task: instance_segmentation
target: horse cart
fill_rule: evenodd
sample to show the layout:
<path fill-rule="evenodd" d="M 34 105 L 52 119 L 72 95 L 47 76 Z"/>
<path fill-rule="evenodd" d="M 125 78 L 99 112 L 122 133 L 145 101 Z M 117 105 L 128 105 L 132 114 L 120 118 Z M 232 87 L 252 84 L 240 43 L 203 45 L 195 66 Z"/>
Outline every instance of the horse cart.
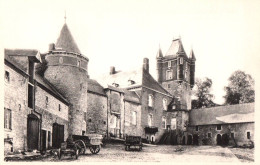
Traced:
<path fill-rule="evenodd" d="M 129 151 L 131 146 L 135 146 L 133 147 L 136 148 L 140 151 L 142 150 L 142 141 L 141 136 L 127 136 L 125 142 L 125 150 L 128 151 Z"/>
<path fill-rule="evenodd" d="M 94 134 L 88 134 L 86 135 L 73 135 L 68 138 L 66 142 L 62 143 L 61 144 L 61 148 L 59 149 L 59 153 L 58 155 L 60 160 L 63 157 L 61 156 L 70 155 L 71 157 L 75 156 L 76 160 L 80 154 L 85 154 L 88 147 L 92 154 L 96 154 L 100 151 L 102 142 L 102 135 Z"/>

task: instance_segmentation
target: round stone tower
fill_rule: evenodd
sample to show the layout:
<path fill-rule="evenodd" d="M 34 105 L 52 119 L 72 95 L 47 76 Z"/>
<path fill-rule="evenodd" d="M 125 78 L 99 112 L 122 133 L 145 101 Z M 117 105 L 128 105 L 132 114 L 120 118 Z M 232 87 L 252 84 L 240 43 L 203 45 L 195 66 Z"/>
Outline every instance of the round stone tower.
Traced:
<path fill-rule="evenodd" d="M 85 117 L 87 109 L 87 90 L 88 68 L 88 58 L 84 57 L 81 53 L 76 44 L 70 32 L 66 23 L 65 23 L 62 29 L 59 37 L 56 44 L 50 44 L 48 53 L 45 58 L 47 63 L 47 68 L 44 74 L 44 76 L 50 83 L 54 85 L 59 92 L 70 102 L 69 115 L 69 134 L 82 135 L 83 131 L 86 132 L 86 124 Z"/>

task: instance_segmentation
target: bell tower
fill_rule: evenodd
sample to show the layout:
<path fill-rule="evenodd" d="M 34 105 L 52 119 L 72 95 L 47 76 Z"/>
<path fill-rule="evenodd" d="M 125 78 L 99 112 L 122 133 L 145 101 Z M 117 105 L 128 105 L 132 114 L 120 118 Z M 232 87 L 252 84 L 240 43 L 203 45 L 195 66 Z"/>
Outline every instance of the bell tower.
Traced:
<path fill-rule="evenodd" d="M 179 108 L 185 110 L 190 110 L 191 108 L 191 89 L 193 88 L 195 81 L 195 60 L 196 62 L 195 56 L 193 50 L 191 51 L 190 56 L 191 57 L 187 57 L 185 50 L 184 50 L 182 42 L 180 38 L 176 38 L 178 39 L 173 39 L 172 43 L 170 47 L 164 56 L 163 55 L 160 48 L 159 49 L 156 57 L 157 61 L 157 74 L 158 82 L 170 93 L 175 97 L 177 98 L 180 105 Z"/>

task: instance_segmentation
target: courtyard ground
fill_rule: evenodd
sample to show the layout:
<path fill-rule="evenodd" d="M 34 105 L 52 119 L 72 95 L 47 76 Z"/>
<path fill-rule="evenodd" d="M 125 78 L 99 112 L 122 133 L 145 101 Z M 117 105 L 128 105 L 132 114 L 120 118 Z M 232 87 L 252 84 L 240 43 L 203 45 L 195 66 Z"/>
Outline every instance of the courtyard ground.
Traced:
<path fill-rule="evenodd" d="M 180 162 L 195 162 L 193 161 L 200 162 L 254 162 L 254 149 L 247 149 L 235 148 L 216 146 L 182 146 L 162 145 L 148 146 L 144 146 L 142 151 L 133 150 L 129 151 L 124 151 L 124 145 L 120 144 L 108 144 L 104 147 L 103 147 L 99 153 L 95 155 L 91 154 L 88 150 L 86 155 L 80 155 L 78 159 L 73 159 L 69 156 L 63 157 L 61 161 L 57 158 L 51 157 L 35 160 L 29 160 L 32 161 L 42 161 L 46 162 L 50 161 L 59 162 L 63 161 L 68 162 L 74 161 L 77 162 L 119 162 L 123 161 L 128 162 L 167 162 L 171 161 Z"/>

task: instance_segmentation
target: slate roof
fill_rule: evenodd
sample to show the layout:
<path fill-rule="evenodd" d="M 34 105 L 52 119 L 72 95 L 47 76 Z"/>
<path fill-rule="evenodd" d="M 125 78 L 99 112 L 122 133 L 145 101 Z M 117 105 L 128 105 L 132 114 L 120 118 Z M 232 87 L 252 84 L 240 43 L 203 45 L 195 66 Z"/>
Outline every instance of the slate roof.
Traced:
<path fill-rule="evenodd" d="M 56 44 L 56 48 L 60 48 L 65 51 L 71 53 L 69 52 L 77 53 L 81 54 L 81 53 L 75 41 L 74 40 L 74 39 L 66 23 L 65 23 L 62 28 L 60 34 L 59 38 L 57 40 Z"/>
<path fill-rule="evenodd" d="M 197 125 L 203 125 L 222 124 L 237 123 L 254 122 L 254 103 L 248 103 L 244 104 L 230 105 L 225 106 L 221 106 L 209 108 L 196 109 L 192 109 L 190 113 L 190 125 L 194 126 Z"/>
<path fill-rule="evenodd" d="M 87 79 L 88 85 L 88 91 L 101 95 L 106 96 L 105 91 L 104 93 L 104 88 L 95 80 L 91 79 Z"/>
<path fill-rule="evenodd" d="M 115 83 L 119 84 L 119 88 L 134 89 L 132 88 L 141 87 L 147 87 L 156 90 L 160 92 L 168 95 L 171 96 L 171 94 L 160 85 L 147 71 L 143 70 L 143 68 L 139 68 L 134 70 L 128 71 L 119 72 L 111 75 L 107 74 L 102 76 L 98 78 L 98 82 L 101 83 L 102 86 L 113 85 L 111 84 Z M 135 81 L 134 82 L 134 84 L 129 85 L 129 80 Z"/>
<path fill-rule="evenodd" d="M 38 50 L 32 49 L 4 49 L 4 55 L 5 60 L 9 61 L 11 63 L 24 72 L 27 73 L 28 60 L 28 56 L 36 56 L 38 52 Z"/>
<path fill-rule="evenodd" d="M 170 57 L 175 58 L 179 55 L 177 54 L 184 53 L 185 56 L 186 54 L 184 50 L 183 45 L 181 41 L 181 39 L 174 39 L 172 42 L 171 46 L 170 47 L 166 53 L 165 56 L 172 56 Z"/>

